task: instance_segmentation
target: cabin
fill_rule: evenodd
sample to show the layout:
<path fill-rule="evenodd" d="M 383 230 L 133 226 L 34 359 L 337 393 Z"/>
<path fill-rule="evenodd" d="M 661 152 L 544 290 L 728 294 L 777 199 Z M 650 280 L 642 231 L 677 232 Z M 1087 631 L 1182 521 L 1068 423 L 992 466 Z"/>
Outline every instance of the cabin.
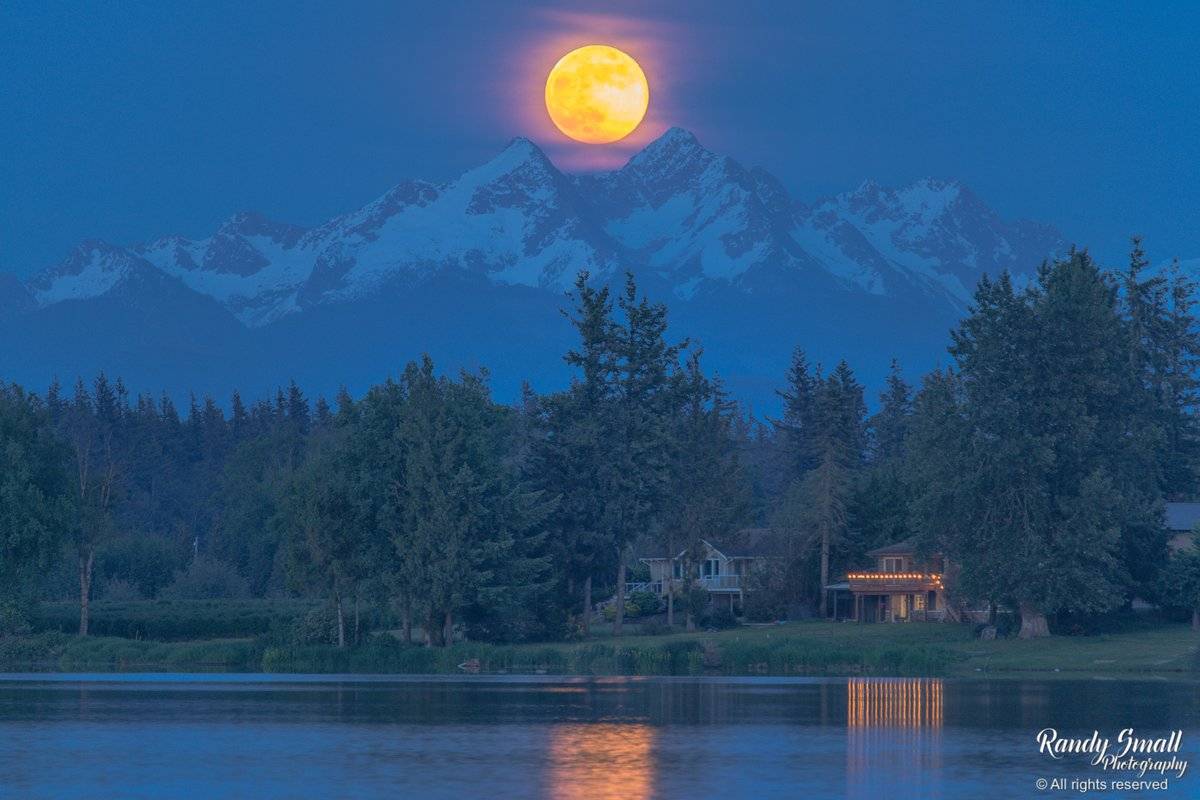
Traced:
<path fill-rule="evenodd" d="M 755 570 L 763 568 L 771 556 L 770 529 L 747 528 L 742 530 L 727 540 L 700 539 L 703 555 L 695 566 L 695 584 L 708 590 L 713 603 L 727 604 L 731 609 L 743 600 L 748 578 Z M 672 556 L 653 554 L 644 556 L 638 559 L 649 568 L 650 581 L 627 584 L 627 591 L 651 591 L 664 597 L 672 583 L 677 590 L 682 588 L 686 565 L 686 549 Z"/>
<path fill-rule="evenodd" d="M 1170 536 L 1168 543 L 1169 550 L 1173 554 L 1177 552 L 1195 549 L 1195 534 L 1197 527 L 1200 523 L 1200 502 L 1167 502 L 1165 506 L 1165 523 Z"/>
<path fill-rule="evenodd" d="M 947 617 L 946 595 L 943 584 L 944 560 L 940 554 L 920 560 L 913 540 L 907 540 L 868 551 L 867 555 L 875 561 L 874 570 L 850 572 L 844 581 L 828 585 L 826 589 L 831 595 L 832 616 L 836 620 L 846 619 L 861 622 L 939 621 Z"/>

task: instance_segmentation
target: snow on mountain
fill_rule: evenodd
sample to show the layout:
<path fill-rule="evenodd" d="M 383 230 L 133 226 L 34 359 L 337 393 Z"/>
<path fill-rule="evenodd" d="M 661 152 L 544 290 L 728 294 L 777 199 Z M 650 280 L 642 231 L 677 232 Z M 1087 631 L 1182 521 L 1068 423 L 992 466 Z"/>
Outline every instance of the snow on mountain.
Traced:
<path fill-rule="evenodd" d="M 942 291 L 953 301 L 965 306 L 980 276 L 1006 270 L 1030 275 L 1041 261 L 1063 250 L 1062 236 L 1052 228 L 1028 222 L 1007 223 L 958 182 L 924 179 L 899 189 L 884 188 L 868 180 L 857 189 L 816 203 L 800 220 L 795 236 L 800 243 L 819 255 L 840 274 L 869 291 L 887 294 L 890 270 L 933 292 Z"/>
<path fill-rule="evenodd" d="M 98 241 L 87 241 L 76 247 L 64 262 L 39 274 L 29 281 L 26 288 L 40 306 L 46 306 L 69 300 L 88 299 L 106 294 L 140 272 L 155 272 L 154 267 L 126 249 Z"/>
<path fill-rule="evenodd" d="M 604 218 L 604 231 L 631 253 L 635 263 L 643 264 L 674 286 L 676 295 L 689 298 L 703 281 L 735 282 L 752 270 L 762 266 L 793 272 L 806 267 L 807 258 L 787 236 L 786 225 L 791 215 L 791 201 L 771 177 L 754 175 L 731 158 L 719 156 L 703 148 L 691 133 L 674 127 L 615 172 L 577 180 L 582 193 L 592 196 L 595 210 Z"/>
<path fill-rule="evenodd" d="M 582 268 L 604 281 L 626 269 L 653 276 L 679 298 L 726 291 L 753 293 L 761 278 L 779 279 L 768 285 L 819 286 L 879 297 L 920 295 L 961 309 L 981 274 L 1006 269 L 1025 273 L 1063 246 L 1056 231 L 1028 222 L 1007 223 L 962 185 L 925 179 L 895 190 L 869 183 L 804 209 L 772 175 L 707 150 L 691 133 L 674 127 L 617 170 L 596 175 L 564 176 L 530 140 L 516 138 L 495 158 L 448 183 L 405 181 L 364 207 L 308 231 L 249 213 L 236 214 L 207 239 L 191 240 L 176 236 L 125 249 L 93 242 L 82 245 L 61 264 L 37 275 L 27 286 L 39 306 L 105 295 L 132 271 L 155 270 L 216 301 L 248 327 L 262 327 L 311 308 L 372 298 L 445 275 L 473 276 L 495 284 L 535 288 L 561 294 Z"/>
<path fill-rule="evenodd" d="M 323 274 L 316 274 L 321 291 L 312 295 L 332 300 L 359 297 L 400 276 L 416 280 L 447 269 L 484 275 L 496 282 L 560 290 L 567 288 L 580 268 L 607 275 L 616 266 L 611 250 L 581 216 L 568 181 L 531 141 L 516 138 L 499 156 L 446 185 L 404 184 L 362 210 L 329 223 L 310 237 L 330 263 Z"/>

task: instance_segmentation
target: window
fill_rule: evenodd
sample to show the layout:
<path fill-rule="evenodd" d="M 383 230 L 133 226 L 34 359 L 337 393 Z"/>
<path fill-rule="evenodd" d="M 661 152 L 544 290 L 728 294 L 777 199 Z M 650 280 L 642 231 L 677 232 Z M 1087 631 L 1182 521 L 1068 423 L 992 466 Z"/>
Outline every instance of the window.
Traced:
<path fill-rule="evenodd" d="M 712 577 L 720 574 L 720 563 L 718 559 L 713 559 L 706 559 L 703 565 L 703 577 Z"/>
<path fill-rule="evenodd" d="M 902 571 L 902 565 L 903 559 L 899 557 L 882 558 L 882 571 L 889 573 L 898 573 Z"/>
<path fill-rule="evenodd" d="M 677 559 L 673 563 L 673 574 L 675 579 L 682 579 L 683 576 L 682 571 L 682 562 Z"/>

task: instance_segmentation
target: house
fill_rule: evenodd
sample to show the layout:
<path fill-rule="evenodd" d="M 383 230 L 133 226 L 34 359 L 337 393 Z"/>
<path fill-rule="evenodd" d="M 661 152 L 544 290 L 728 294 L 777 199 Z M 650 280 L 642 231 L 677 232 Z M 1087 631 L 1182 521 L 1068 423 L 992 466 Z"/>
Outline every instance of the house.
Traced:
<path fill-rule="evenodd" d="M 749 528 L 740 531 L 728 539 L 715 540 L 701 539 L 702 556 L 695 565 L 695 584 L 708 590 L 714 602 L 728 603 L 730 608 L 743 600 L 748 577 L 756 570 L 762 568 L 773 555 L 771 529 Z M 683 587 L 687 550 L 682 550 L 673 556 L 647 555 L 638 559 L 649 568 L 650 581 L 628 584 L 627 591 L 651 591 L 664 597 L 672 583 L 677 590 Z"/>
<path fill-rule="evenodd" d="M 875 561 L 875 570 L 849 573 L 845 581 L 828 585 L 826 589 L 832 596 L 833 619 L 851 619 L 861 622 L 890 622 L 916 620 L 943 620 L 947 614 L 945 590 L 943 585 L 944 559 L 939 555 L 920 560 L 913 540 L 907 540 L 868 551 L 867 555 Z"/>
<path fill-rule="evenodd" d="M 1197 526 L 1200 522 L 1200 502 L 1167 502 L 1165 506 L 1165 521 L 1170 537 L 1168 544 L 1171 553 L 1195 548 L 1195 533 Z"/>

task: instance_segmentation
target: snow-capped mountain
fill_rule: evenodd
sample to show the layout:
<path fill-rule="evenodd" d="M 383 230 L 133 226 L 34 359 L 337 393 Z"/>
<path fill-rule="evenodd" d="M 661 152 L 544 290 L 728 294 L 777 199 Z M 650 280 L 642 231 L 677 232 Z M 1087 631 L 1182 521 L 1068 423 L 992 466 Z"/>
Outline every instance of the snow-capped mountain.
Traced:
<path fill-rule="evenodd" d="M 899 189 L 888 189 L 868 180 L 854 191 L 820 201 L 802 215 L 795 239 L 825 261 L 828 267 L 870 292 L 888 294 L 888 282 L 908 281 L 932 293 L 944 293 L 950 301 L 966 305 L 981 275 L 1005 270 L 1017 274 L 1031 274 L 1042 260 L 1059 252 L 1063 245 L 1061 235 L 1053 228 L 1033 222 L 1005 222 L 967 188 L 955 182 L 924 179 Z"/>
<path fill-rule="evenodd" d="M 171 236 L 128 248 L 90 241 L 25 283 L 0 280 L 0 323 L 47 329 L 29 341 L 29 352 L 41 352 L 37 378 L 74 365 L 72 337 L 44 320 L 85 317 L 99 301 L 148 310 L 169 300 L 176 332 L 142 331 L 143 338 L 196 342 L 216 373 L 241 370 L 238 379 L 284 380 L 301 372 L 327 387 L 377 380 L 423 350 L 438 351 L 454 362 L 489 364 L 499 382 L 563 374 L 557 355 L 570 336 L 556 310 L 580 269 L 603 283 L 632 269 L 647 290 L 668 302 L 684 333 L 701 338 L 716 367 L 760 400 L 780 378 L 788 350 L 799 343 L 823 357 L 870 357 L 883 365 L 896 353 L 929 363 L 981 274 L 1006 270 L 1026 274 L 1064 247 L 1058 232 L 1031 222 L 1006 222 L 961 184 L 927 179 L 893 190 L 868 182 L 851 192 L 803 206 L 772 175 L 705 149 L 691 133 L 674 127 L 614 172 L 580 176 L 564 175 L 530 140 L 514 139 L 497 157 L 449 182 L 404 181 L 364 207 L 307 230 L 248 213 L 236 214 L 204 240 Z M 124 357 L 131 349 L 113 341 L 110 356 L 81 369 L 123 372 L 131 382 L 146 369 Z M 164 350 L 150 374 L 188 376 L 188 365 Z M 0 360 L 0 375 L 22 376 Z M 388 352 L 389 363 L 378 364 L 377 352 Z"/>

